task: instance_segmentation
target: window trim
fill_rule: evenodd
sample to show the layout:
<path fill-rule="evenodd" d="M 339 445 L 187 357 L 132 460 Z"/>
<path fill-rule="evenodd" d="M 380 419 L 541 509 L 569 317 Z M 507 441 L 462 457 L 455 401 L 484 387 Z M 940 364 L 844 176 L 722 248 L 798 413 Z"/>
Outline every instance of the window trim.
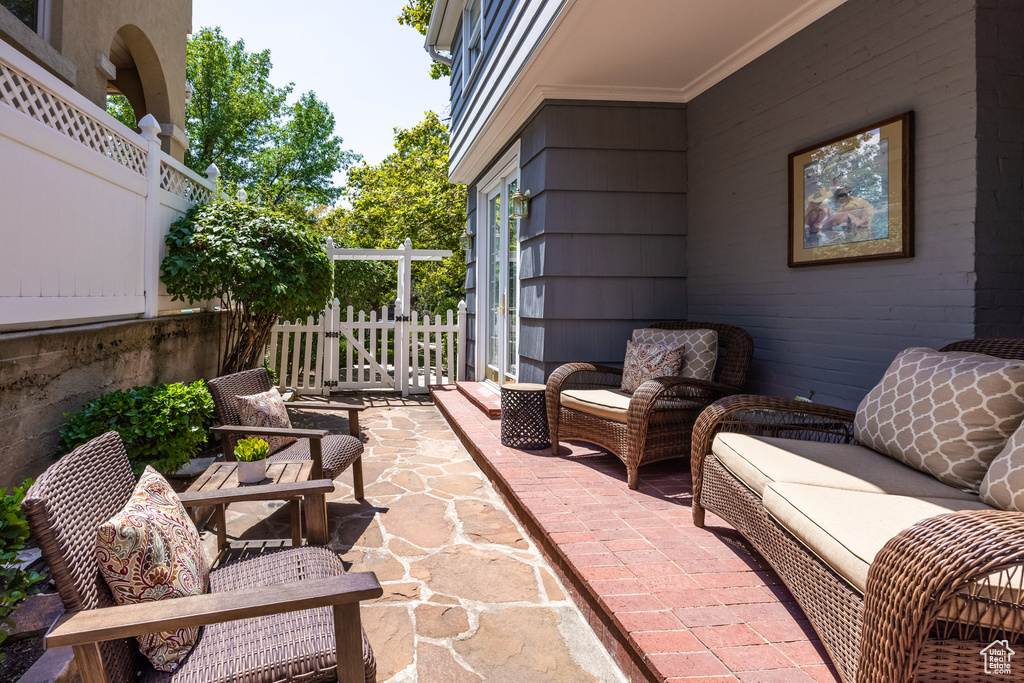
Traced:
<path fill-rule="evenodd" d="M 462 51 L 462 78 L 461 88 L 464 92 L 468 87 L 471 80 L 480 67 L 484 52 L 484 32 L 483 28 L 486 2 L 483 0 L 467 0 L 463 10 L 461 33 Z M 479 33 L 479 55 L 471 70 L 469 66 L 470 41 L 478 31 Z M 469 23 L 471 15 L 471 5 L 476 1 L 480 2 L 480 10 L 475 26 L 470 27 Z"/>

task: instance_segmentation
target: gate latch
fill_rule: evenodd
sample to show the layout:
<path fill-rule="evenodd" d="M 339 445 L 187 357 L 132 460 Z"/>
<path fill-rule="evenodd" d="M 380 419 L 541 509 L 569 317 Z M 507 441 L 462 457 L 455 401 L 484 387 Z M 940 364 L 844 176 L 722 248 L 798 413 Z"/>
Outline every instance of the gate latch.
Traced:
<path fill-rule="evenodd" d="M 340 338 L 340 332 L 336 331 L 329 331 L 324 333 L 325 338 Z"/>

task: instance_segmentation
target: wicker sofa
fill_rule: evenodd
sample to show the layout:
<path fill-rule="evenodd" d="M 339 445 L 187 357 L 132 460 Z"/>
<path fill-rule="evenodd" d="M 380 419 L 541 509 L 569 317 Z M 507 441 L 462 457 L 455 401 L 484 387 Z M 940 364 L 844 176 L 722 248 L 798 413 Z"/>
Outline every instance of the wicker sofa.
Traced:
<path fill-rule="evenodd" d="M 721 399 L 702 413 L 694 429 L 692 451 L 694 524 L 704 526 L 707 508 L 738 529 L 778 572 L 814 626 L 845 682 L 974 681 L 1022 680 L 1024 662 L 1016 663 L 1017 675 L 987 675 L 982 651 L 994 644 L 1024 653 L 1024 514 L 989 507 L 975 494 L 948 486 L 931 476 L 854 442 L 854 412 L 816 404 L 759 396 L 739 395 Z M 1024 360 L 1024 339 L 1006 340 L 969 340 L 949 345 L 942 351 L 967 351 Z"/>
<path fill-rule="evenodd" d="M 620 391 L 623 369 L 580 362 L 562 365 L 553 372 L 546 383 L 546 402 L 552 453 L 558 455 L 559 440 L 576 439 L 594 443 L 607 449 L 622 460 L 626 466 L 628 486 L 634 490 L 638 485 L 638 468 L 646 463 L 689 456 L 692 427 L 700 412 L 717 399 L 741 392 L 753 354 L 753 340 L 743 328 L 725 324 L 689 321 L 672 321 L 653 324 L 650 328 L 669 330 L 713 330 L 717 333 L 718 357 L 714 370 L 714 382 L 676 376 L 648 380 L 631 395 Z"/>

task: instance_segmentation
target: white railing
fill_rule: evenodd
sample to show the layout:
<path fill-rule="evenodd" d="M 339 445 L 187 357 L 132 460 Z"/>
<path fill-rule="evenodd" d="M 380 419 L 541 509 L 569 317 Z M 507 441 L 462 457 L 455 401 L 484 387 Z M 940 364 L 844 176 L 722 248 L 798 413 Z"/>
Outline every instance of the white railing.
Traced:
<path fill-rule="evenodd" d="M 187 306 L 171 302 L 159 283 L 159 267 L 165 251 L 164 241 L 169 225 L 198 201 L 206 201 L 216 190 L 216 175 L 201 177 L 160 150 L 159 124 L 149 115 L 140 122 L 141 135 L 130 129 L 5 42 L 0 41 L 0 330 L 53 326 L 91 320 L 157 316 L 163 308 L 174 313 Z"/>
<path fill-rule="evenodd" d="M 347 307 L 343 319 L 340 304 L 336 299 L 318 320 L 310 318 L 304 323 L 280 322 L 273 330 L 268 351 L 269 367 L 278 374 L 278 388 L 293 390 L 300 394 L 328 395 L 333 390 L 393 389 L 405 395 L 427 393 L 431 385 L 450 384 L 465 377 L 466 304 L 461 301 L 457 315 L 449 309 L 444 315 L 420 317 L 414 310 L 410 316 L 390 316 L 387 307 L 368 313 Z"/>

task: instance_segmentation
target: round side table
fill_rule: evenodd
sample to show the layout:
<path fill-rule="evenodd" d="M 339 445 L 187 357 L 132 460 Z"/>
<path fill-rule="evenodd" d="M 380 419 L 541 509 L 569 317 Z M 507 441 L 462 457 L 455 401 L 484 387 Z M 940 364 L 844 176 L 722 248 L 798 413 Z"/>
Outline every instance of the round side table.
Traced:
<path fill-rule="evenodd" d="M 550 446 L 550 438 L 545 399 L 545 384 L 518 383 L 501 386 L 501 444 L 509 447 L 532 450 L 542 449 Z"/>

